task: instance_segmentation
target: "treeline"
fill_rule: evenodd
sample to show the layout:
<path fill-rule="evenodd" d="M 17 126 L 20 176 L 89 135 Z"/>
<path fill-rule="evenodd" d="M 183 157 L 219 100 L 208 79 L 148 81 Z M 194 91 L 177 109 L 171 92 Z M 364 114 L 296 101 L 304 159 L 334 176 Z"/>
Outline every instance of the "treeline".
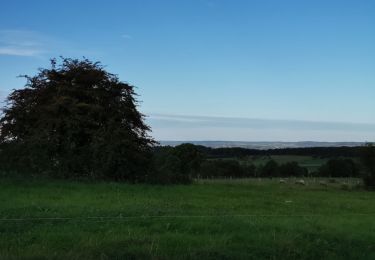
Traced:
<path fill-rule="evenodd" d="M 361 172 L 359 164 L 348 158 L 340 158 L 330 159 L 315 172 L 309 172 L 306 168 L 301 166 L 296 162 L 289 162 L 282 164 L 278 164 L 275 160 L 270 160 L 264 164 L 257 166 L 250 164 L 245 160 L 238 160 L 230 158 L 211 158 L 202 151 L 202 146 L 198 146 L 190 144 L 184 144 L 174 147 L 157 147 L 154 152 L 154 166 L 159 175 L 154 175 L 155 181 L 160 180 L 172 182 L 190 182 L 192 178 L 247 178 L 258 177 L 262 178 L 283 177 L 360 177 Z M 232 151 L 235 149 L 229 148 L 223 148 Z"/>
<path fill-rule="evenodd" d="M 203 151 L 209 151 L 216 150 L 191 144 L 182 144 L 175 147 L 166 146 L 164 147 L 154 147 L 153 151 L 149 154 L 148 163 L 148 169 L 146 173 L 142 178 L 134 182 L 145 182 L 159 184 L 178 184 L 176 183 L 188 184 L 197 178 L 269 178 L 308 177 L 364 177 L 362 171 L 361 164 L 349 158 L 341 157 L 332 158 L 322 165 L 315 172 L 309 172 L 307 168 L 301 166 L 296 162 L 288 162 L 281 164 L 271 159 L 265 163 L 256 166 L 246 159 L 213 157 Z M 12 162 L 11 158 L 2 153 L 0 147 L 0 170 L 7 172 L 17 171 L 28 172 L 21 167 L 19 160 Z M 369 175 L 365 179 L 368 184 L 375 186 L 373 175 Z M 223 150 L 235 151 L 237 148 L 219 148 Z M 371 165 L 373 156 L 371 153 L 368 160 Z M 309 151 L 312 148 L 302 148 Z M 62 175 L 61 178 L 71 178 Z M 312 155 L 304 152 L 304 155 Z M 265 155 L 263 150 L 260 154 Z M 227 152 L 225 157 L 229 157 Z M 86 176 L 88 179 L 93 177 Z M 34 170 L 30 172 L 36 173 Z M 283 154 L 284 152 L 276 154 Z M 275 152 L 275 150 L 270 151 Z"/>
<path fill-rule="evenodd" d="M 232 159 L 216 159 L 212 160 L 205 160 L 202 164 L 198 172 L 192 175 L 196 178 L 252 178 L 256 177 L 261 178 L 286 177 L 299 177 L 308 176 L 308 172 L 306 168 L 300 166 L 295 162 L 290 162 L 280 165 L 276 162 L 272 160 L 269 161 L 265 164 L 257 167 L 252 164 L 243 164 L 236 160 Z"/>
<path fill-rule="evenodd" d="M 257 156 L 280 155 L 292 155 L 311 156 L 324 158 L 341 157 L 359 157 L 361 153 L 361 147 L 317 147 L 295 148 L 290 148 L 270 149 L 264 150 L 233 147 L 223 148 L 213 148 L 197 145 L 196 148 L 203 154 L 208 158 L 229 158 L 238 157 L 238 158 L 250 156 Z M 159 147 L 161 146 L 155 148 L 155 151 L 162 150 L 166 147 Z"/>
<path fill-rule="evenodd" d="M 257 167 L 254 165 L 241 164 L 239 161 L 231 159 L 216 159 L 214 160 L 205 160 L 201 165 L 199 171 L 193 172 L 192 176 L 196 178 L 253 178 L 251 177 L 265 178 L 282 177 L 280 178 L 297 177 L 360 177 L 360 166 L 350 159 L 333 159 L 329 160 L 315 171 L 310 173 L 306 168 L 301 166 L 296 162 L 290 162 L 279 164 L 275 161 L 271 160 L 264 164 Z"/>

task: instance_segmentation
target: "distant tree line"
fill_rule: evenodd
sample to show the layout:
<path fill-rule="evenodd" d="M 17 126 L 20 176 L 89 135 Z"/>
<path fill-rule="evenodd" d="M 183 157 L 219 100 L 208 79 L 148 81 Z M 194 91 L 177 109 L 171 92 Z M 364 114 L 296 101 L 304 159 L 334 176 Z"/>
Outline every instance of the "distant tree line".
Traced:
<path fill-rule="evenodd" d="M 361 154 L 361 147 L 317 147 L 295 148 L 266 149 L 266 150 L 255 149 L 241 148 L 237 147 L 219 148 L 213 148 L 197 145 L 198 150 L 208 158 L 231 158 L 236 157 L 240 158 L 250 156 L 259 156 L 282 155 L 292 155 L 311 156 L 324 158 L 341 157 L 359 157 Z M 164 149 L 161 147 L 156 147 L 155 150 Z"/>
<path fill-rule="evenodd" d="M 280 164 L 271 159 L 264 164 L 257 166 L 249 164 L 247 160 L 240 160 L 233 158 L 210 158 L 202 152 L 202 147 L 191 144 L 184 144 L 174 147 L 159 147 L 154 150 L 155 158 L 160 158 L 155 161 L 155 166 L 159 171 L 161 175 L 167 172 L 176 174 L 176 176 L 185 176 L 186 180 L 193 178 L 249 178 L 253 177 L 268 178 L 279 177 L 283 178 L 292 177 L 361 177 L 361 170 L 359 164 L 349 158 L 337 158 L 329 159 L 326 163 L 319 167 L 317 171 L 313 172 L 309 172 L 306 168 L 301 166 L 296 162 L 288 162 Z"/>

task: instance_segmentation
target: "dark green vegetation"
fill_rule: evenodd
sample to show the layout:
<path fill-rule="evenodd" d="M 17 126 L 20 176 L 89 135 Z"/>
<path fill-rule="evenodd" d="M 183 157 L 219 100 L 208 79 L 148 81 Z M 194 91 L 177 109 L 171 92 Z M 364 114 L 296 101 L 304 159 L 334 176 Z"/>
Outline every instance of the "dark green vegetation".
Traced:
<path fill-rule="evenodd" d="M 303 155 L 253 155 L 255 156 L 251 156 L 240 158 L 239 160 L 243 163 L 250 163 L 256 165 L 254 166 L 258 166 L 266 164 L 268 161 L 273 160 L 279 164 L 283 164 L 291 162 L 296 162 L 300 166 L 305 168 L 310 172 L 314 172 L 318 171 L 319 167 L 320 167 L 329 160 L 330 157 L 323 157 Z"/>
<path fill-rule="evenodd" d="M 61 64 L 57 65 L 55 60 L 51 60 L 51 69 L 41 69 L 37 75 L 31 77 L 26 75 L 27 83 L 25 88 L 13 91 L 9 96 L 0 121 L 0 163 L 3 170 L 21 171 L 41 175 L 51 175 L 58 178 L 82 178 L 136 181 L 144 181 L 149 173 L 151 165 L 151 146 L 155 143 L 152 138 L 148 136 L 149 127 L 143 122 L 143 115 L 137 111 L 137 103 L 134 87 L 120 81 L 117 76 L 106 72 L 100 64 L 85 60 L 62 59 Z"/>
<path fill-rule="evenodd" d="M 153 162 L 153 171 L 152 176 L 149 177 L 150 182 L 155 183 L 167 184 L 176 183 L 182 183 L 186 184 L 191 182 L 193 176 L 200 172 L 201 165 L 204 159 L 203 155 L 197 148 L 197 147 L 191 144 L 182 144 L 175 147 L 164 147 L 155 151 L 154 152 L 152 160 Z"/>
<path fill-rule="evenodd" d="M 156 147 L 154 150 L 154 168 L 159 170 L 157 175 L 159 180 L 166 178 L 173 181 L 172 175 L 176 177 L 174 183 L 182 182 L 187 183 L 190 178 L 239 178 L 262 177 L 264 178 L 281 177 L 361 177 L 361 167 L 357 158 L 337 157 L 330 158 L 301 155 L 272 155 L 264 156 L 260 155 L 220 158 L 211 157 L 207 152 L 206 147 L 197 146 L 190 144 L 184 144 L 174 147 Z M 165 180 L 160 183 L 167 183 Z M 228 148 L 230 152 L 233 149 Z"/>
<path fill-rule="evenodd" d="M 366 146 L 362 148 L 362 151 L 361 160 L 364 167 L 365 171 L 363 179 L 366 187 L 367 187 L 371 189 L 375 189 L 375 146 L 372 144 L 367 144 Z"/>
<path fill-rule="evenodd" d="M 270 180 L 247 179 L 202 181 L 189 185 L 175 185 L 169 186 L 111 183 L 89 183 L 68 181 L 0 179 L 0 206 L 1 210 L 0 233 L 0 259 L 20 258 L 35 259 L 127 259 L 131 258 L 144 259 L 341 259 L 375 259 L 375 253 L 375 193 L 356 189 L 354 184 L 358 180 L 350 180 L 350 190 L 341 189 L 340 179 L 326 187 L 305 178 L 308 186 L 298 186 L 290 180 L 285 184 Z"/>
<path fill-rule="evenodd" d="M 264 150 L 241 148 L 236 147 L 226 148 L 213 148 L 201 146 L 196 145 L 203 154 L 205 154 L 209 158 L 231 158 L 235 157 L 239 158 L 251 156 L 278 156 L 282 155 L 303 156 L 310 156 L 323 158 L 342 157 L 356 157 L 360 156 L 361 152 L 361 147 L 321 147 L 290 148 L 270 149 Z"/>

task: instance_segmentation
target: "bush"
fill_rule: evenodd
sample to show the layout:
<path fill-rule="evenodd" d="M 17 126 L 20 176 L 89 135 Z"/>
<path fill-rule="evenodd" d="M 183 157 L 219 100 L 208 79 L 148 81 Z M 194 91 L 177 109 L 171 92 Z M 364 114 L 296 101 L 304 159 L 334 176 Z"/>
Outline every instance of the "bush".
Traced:
<path fill-rule="evenodd" d="M 221 178 L 225 177 L 230 178 L 230 177 L 235 178 L 243 178 L 254 177 L 255 173 L 255 166 L 251 165 L 241 165 L 237 160 L 217 159 L 215 160 L 207 160 L 202 163 L 201 168 L 199 174 L 200 177 L 207 178 L 213 177 L 216 178 Z"/>
<path fill-rule="evenodd" d="M 197 146 L 196 146 L 192 144 L 186 143 L 177 146 L 172 149 L 172 154 L 178 158 L 179 158 L 180 162 L 181 162 L 180 167 L 180 171 L 181 173 L 187 175 L 185 174 L 193 175 L 199 172 L 200 166 L 203 161 L 203 157 L 204 158 L 202 154 L 199 150 Z"/>
<path fill-rule="evenodd" d="M 156 162 L 155 165 L 153 174 L 148 177 L 148 182 L 158 184 L 189 184 L 192 180 L 190 176 L 181 172 L 181 166 L 182 162 L 178 157 L 172 154 L 167 154 L 163 157 L 159 158 L 159 161 Z"/>
<path fill-rule="evenodd" d="M 350 159 L 331 159 L 321 166 L 318 170 L 318 176 L 325 177 L 330 177 L 334 178 L 341 177 L 359 177 L 359 169 L 357 165 Z"/>
<path fill-rule="evenodd" d="M 259 167 L 258 170 L 258 177 L 270 178 L 279 176 L 279 165 L 274 160 L 270 160 L 264 165 Z"/>
<path fill-rule="evenodd" d="M 298 177 L 302 177 L 307 175 L 308 173 L 307 169 L 303 167 L 299 166 L 300 165 L 296 162 L 290 162 L 280 165 L 279 170 L 280 177 L 292 177 L 290 176 Z"/>
<path fill-rule="evenodd" d="M 153 183 L 166 184 L 174 184 L 178 183 L 187 184 L 192 181 L 192 177 L 197 175 L 200 169 L 203 157 L 196 146 L 191 144 L 182 144 L 175 147 L 166 147 L 160 148 L 154 152 L 153 161 L 153 169 L 154 173 L 148 177 L 148 181 Z"/>
<path fill-rule="evenodd" d="M 363 178 L 364 184 L 367 188 L 371 189 L 375 189 L 375 146 L 372 144 L 367 144 L 366 146 L 362 148 L 361 155 L 361 161 L 364 168 Z"/>

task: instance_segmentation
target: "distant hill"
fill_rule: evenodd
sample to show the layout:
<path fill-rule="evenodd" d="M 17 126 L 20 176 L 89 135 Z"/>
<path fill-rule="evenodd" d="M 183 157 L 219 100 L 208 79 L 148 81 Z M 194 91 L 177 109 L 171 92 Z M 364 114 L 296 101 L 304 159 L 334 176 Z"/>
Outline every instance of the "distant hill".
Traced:
<path fill-rule="evenodd" d="M 364 145 L 364 142 L 318 142 L 312 141 L 290 142 L 258 142 L 236 141 L 159 141 L 162 146 L 175 146 L 184 143 L 189 143 L 214 148 L 237 147 L 251 149 L 258 149 L 265 150 L 270 149 L 293 148 L 298 148 L 321 147 L 340 147 L 344 146 L 349 147 L 361 146 Z"/>

